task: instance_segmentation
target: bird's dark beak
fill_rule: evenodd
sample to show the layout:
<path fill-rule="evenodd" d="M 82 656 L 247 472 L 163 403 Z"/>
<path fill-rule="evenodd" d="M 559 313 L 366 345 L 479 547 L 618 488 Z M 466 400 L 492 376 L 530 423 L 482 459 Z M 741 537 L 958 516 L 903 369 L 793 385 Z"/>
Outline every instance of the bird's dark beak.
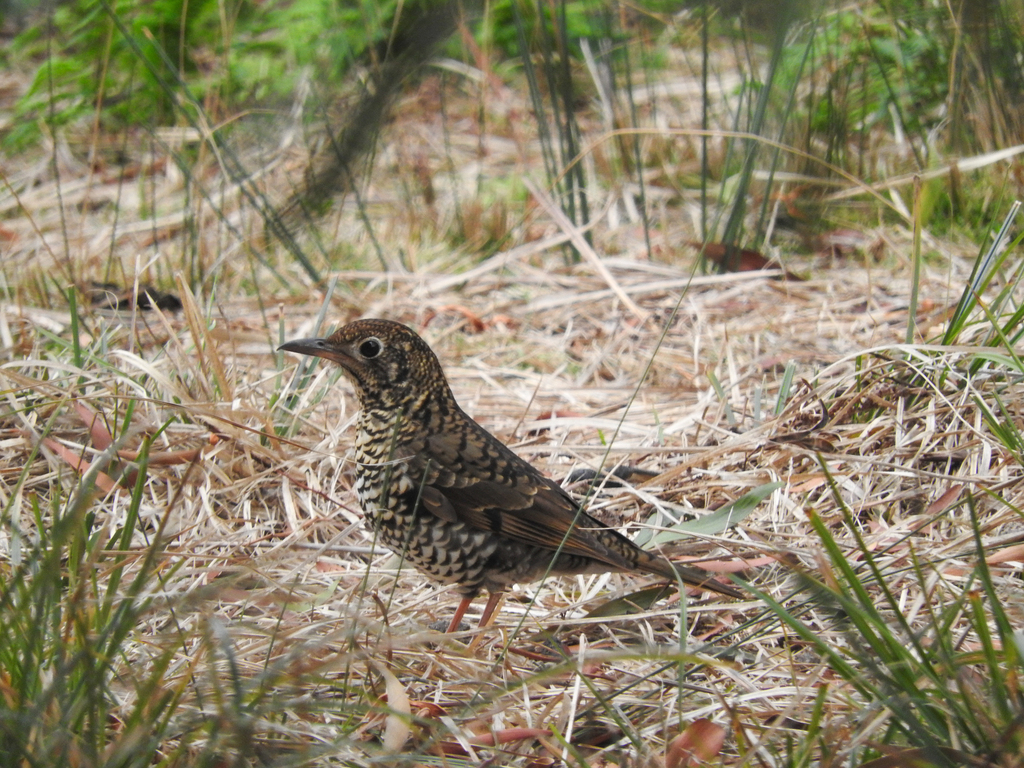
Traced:
<path fill-rule="evenodd" d="M 342 364 L 349 359 L 346 355 L 324 338 L 306 338 L 287 342 L 278 347 L 278 351 L 284 351 L 324 358 Z"/>

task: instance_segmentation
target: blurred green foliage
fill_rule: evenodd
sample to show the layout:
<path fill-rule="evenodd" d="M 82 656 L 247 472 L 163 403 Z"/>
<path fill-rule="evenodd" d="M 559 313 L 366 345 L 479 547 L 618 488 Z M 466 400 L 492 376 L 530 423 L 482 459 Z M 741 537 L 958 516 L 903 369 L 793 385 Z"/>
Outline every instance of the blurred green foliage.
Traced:
<path fill-rule="evenodd" d="M 144 4 L 129 0 L 73 0 L 54 9 L 47 18 L 23 31 L 15 40 L 14 49 L 19 58 L 39 61 L 30 89 L 18 103 L 15 123 L 3 142 L 14 150 L 36 139 L 43 125 L 51 129 L 75 122 L 100 107 L 100 116 L 107 128 L 135 124 L 175 124 L 175 109 L 198 103 L 213 122 L 246 105 L 283 103 L 292 97 L 299 78 L 310 69 L 320 83 L 340 80 L 352 63 L 386 42 L 397 4 L 396 0 L 354 2 L 329 0 L 277 0 L 263 4 L 233 0 L 153 0 Z M 185 87 L 190 97 L 180 98 Z"/>
<path fill-rule="evenodd" d="M 38 139 L 40 132 L 72 124 L 98 111 L 103 126 L 110 129 L 139 124 L 176 124 L 175 110 L 198 104 L 212 125 L 250 106 L 274 107 L 291 102 L 300 79 L 309 73 L 320 88 L 341 82 L 354 64 L 373 66 L 415 36 L 416 30 L 403 27 L 404 19 L 416 18 L 415 6 L 441 5 L 441 0 L 269 0 L 259 3 L 238 0 L 69 0 L 42 16 L 17 37 L 8 55 L 36 66 L 30 89 L 19 102 L 12 127 L 1 139 L 6 149 L 16 150 Z M 531 55 L 559 55 L 580 56 L 579 38 L 609 38 L 619 26 L 617 7 L 602 0 L 575 0 L 552 3 L 542 0 L 464 1 L 462 15 L 478 46 L 500 59 L 522 56 L 521 41 L 525 41 Z M 633 23 L 655 19 L 654 11 L 670 11 L 680 4 L 659 0 L 642 11 L 631 11 Z M 476 63 L 463 38 L 455 34 L 448 43 L 446 54 Z"/>

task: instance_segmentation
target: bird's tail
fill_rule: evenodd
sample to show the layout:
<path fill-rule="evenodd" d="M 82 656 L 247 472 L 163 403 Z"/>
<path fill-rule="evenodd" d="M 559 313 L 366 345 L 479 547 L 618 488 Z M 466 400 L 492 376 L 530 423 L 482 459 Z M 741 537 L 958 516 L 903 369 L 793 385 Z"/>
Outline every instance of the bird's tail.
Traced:
<path fill-rule="evenodd" d="M 650 556 L 650 562 L 639 563 L 640 567 L 674 581 L 681 581 L 687 585 L 737 599 L 743 599 L 748 596 L 736 588 L 716 580 L 714 574 L 692 566 L 675 563 L 647 552 Z"/>

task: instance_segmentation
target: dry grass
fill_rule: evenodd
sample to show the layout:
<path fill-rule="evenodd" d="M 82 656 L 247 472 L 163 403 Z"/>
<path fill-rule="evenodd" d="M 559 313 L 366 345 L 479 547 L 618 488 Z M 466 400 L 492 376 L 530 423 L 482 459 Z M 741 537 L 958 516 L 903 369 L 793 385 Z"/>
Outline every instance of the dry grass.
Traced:
<path fill-rule="evenodd" d="M 264 247 L 259 222 L 238 191 L 195 144 L 195 176 L 184 179 L 159 143 L 139 155 L 140 175 L 131 182 L 59 143 L 50 157 L 22 159 L 20 170 L 5 171 L 3 273 L 14 298 L 1 306 L 0 488 L 6 519 L 0 537 L 4 558 L 15 558 L 36 525 L 30 500 L 51 513 L 80 483 L 73 456 L 93 461 L 104 452 L 77 403 L 94 410 L 128 451 L 153 436 L 151 457 L 134 545 L 140 553 L 167 516 L 159 599 L 131 639 L 117 694 L 128 697 L 157 649 L 173 649 L 166 685 L 180 685 L 182 723 L 203 714 L 248 737 L 267 761 L 304 748 L 328 765 L 368 759 L 401 730 L 380 705 L 404 692 L 416 718 L 406 752 L 537 766 L 557 761 L 655 763 L 686 722 L 708 716 L 730 729 L 728 751 L 750 760 L 788 733 L 799 739 L 823 686 L 837 745 L 855 728 L 858 699 L 758 598 L 739 603 L 675 595 L 627 618 L 588 618 L 589 611 L 646 583 L 623 575 L 554 580 L 513 590 L 492 629 L 443 637 L 429 627 L 450 615 L 456 601 L 372 545 L 351 490 L 349 451 L 356 408 L 350 389 L 325 367 L 296 390 L 296 362 L 273 353 L 279 340 L 312 334 L 325 293 L 311 286 L 284 253 Z M 1021 619 L 1017 559 L 1000 565 L 999 551 L 1020 539 L 1021 465 L 988 431 L 975 402 L 998 391 L 1017 417 L 1021 385 L 957 373 L 974 348 L 906 347 L 910 233 L 892 224 L 861 233 L 882 261 L 788 257 L 786 268 L 810 276 L 803 283 L 755 272 L 709 277 L 691 275 L 692 204 L 655 180 L 648 194 L 666 201 L 654 229 L 655 259 L 642 258 L 642 232 L 613 186 L 595 207 L 607 211 L 591 232 L 607 275 L 586 260 L 568 267 L 558 245 L 565 235 L 541 206 L 523 214 L 512 197 L 475 204 L 535 166 L 533 138 L 511 113 L 492 112 L 486 131 L 473 122 L 474 98 L 447 93 L 448 126 L 433 107 L 440 82 L 430 79 L 400 108 L 380 147 L 374 179 L 361 195 L 389 268 L 383 272 L 352 200 L 320 227 L 328 261 L 355 253 L 359 270 L 330 270 L 339 280 L 326 316 L 330 325 L 360 315 L 395 318 L 421 331 L 438 353 L 465 410 L 554 478 L 580 468 L 630 463 L 658 474 L 634 487 L 606 488 L 592 507 L 595 514 L 634 533 L 652 521 L 703 515 L 771 481 L 785 484 L 733 529 L 665 546 L 724 570 L 742 558 L 742 577 L 794 610 L 839 648 L 851 641 L 827 606 L 800 603 L 798 571 L 832 578 L 807 510 L 825 522 L 854 561 L 862 555 L 842 515 L 848 509 L 913 626 L 938 593 L 961 590 L 974 564 L 973 528 L 959 495 L 973 493 L 1006 608 Z M 136 277 L 179 294 L 184 312 L 82 309 L 75 321 L 52 287 L 108 279 L 131 286 Z M 921 338 L 937 333 L 969 274 L 968 252 L 935 240 L 936 266 L 924 272 Z M 125 522 L 128 493 L 118 485 L 94 499 L 95 529 L 113 534 Z M 292 184 L 302 152 L 287 146 L 257 176 L 269 192 Z M 550 729 L 549 734 L 492 748 L 481 744 L 518 728 Z M 507 235 L 510 245 L 475 265 L 474 246 Z M 258 250 L 290 287 L 287 291 L 250 255 Z M 798 383 L 783 392 L 785 365 L 793 361 Z M 503 94 L 476 93 L 493 111 Z M 457 230 L 468 246 L 453 248 L 444 240 Z M 130 424 L 123 424 L 128 400 L 137 403 Z"/>

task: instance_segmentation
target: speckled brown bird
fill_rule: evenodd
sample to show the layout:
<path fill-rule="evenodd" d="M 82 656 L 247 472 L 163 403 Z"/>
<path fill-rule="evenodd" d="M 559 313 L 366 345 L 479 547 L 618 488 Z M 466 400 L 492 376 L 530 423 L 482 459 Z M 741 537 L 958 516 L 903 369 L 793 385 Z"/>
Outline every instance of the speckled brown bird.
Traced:
<path fill-rule="evenodd" d="M 676 564 L 644 550 L 584 512 L 567 492 L 509 449 L 466 414 L 457 404 L 438 359 L 426 343 L 411 329 L 391 321 L 367 319 L 348 324 L 329 337 L 295 340 L 280 346 L 281 350 L 325 358 L 338 364 L 355 387 L 362 408 L 355 445 L 356 491 L 367 520 L 380 541 L 428 576 L 445 584 L 457 584 L 463 597 L 448 630 L 456 629 L 471 600 L 484 590 L 491 593 L 480 623 L 487 624 L 503 590 L 514 583 L 528 583 L 549 575 L 642 571 L 737 598 L 744 596 L 738 590 L 713 580 L 708 573 Z"/>

